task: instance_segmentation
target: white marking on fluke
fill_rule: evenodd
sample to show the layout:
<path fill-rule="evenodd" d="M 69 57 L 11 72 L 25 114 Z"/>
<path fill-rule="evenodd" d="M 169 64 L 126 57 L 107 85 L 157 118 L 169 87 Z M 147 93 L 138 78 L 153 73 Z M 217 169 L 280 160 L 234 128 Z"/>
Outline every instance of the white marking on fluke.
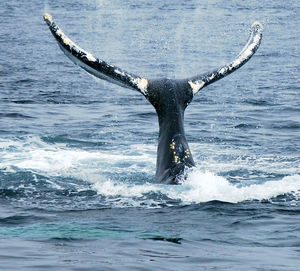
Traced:
<path fill-rule="evenodd" d="M 94 62 L 97 60 L 90 52 L 86 51 L 79 46 L 66 36 L 62 30 L 56 25 L 52 25 L 54 24 L 52 17 L 49 13 L 45 13 L 43 17 L 46 22 L 56 34 L 56 35 L 60 37 L 64 44 L 68 46 L 78 53 L 79 54 L 83 56 L 84 55 L 89 61 Z"/>
<path fill-rule="evenodd" d="M 205 82 L 200 80 L 194 81 L 194 82 L 190 80 L 191 81 L 188 81 L 189 84 L 192 89 L 194 95 L 204 86 Z"/>
<path fill-rule="evenodd" d="M 52 17 L 49 13 L 45 13 L 43 16 L 43 17 L 45 21 L 50 23 L 50 25 L 53 21 Z"/>
<path fill-rule="evenodd" d="M 133 81 L 137 86 L 143 94 L 144 95 L 146 96 L 148 92 L 147 90 L 149 83 L 147 79 L 143 78 L 137 78 L 133 79 Z"/>

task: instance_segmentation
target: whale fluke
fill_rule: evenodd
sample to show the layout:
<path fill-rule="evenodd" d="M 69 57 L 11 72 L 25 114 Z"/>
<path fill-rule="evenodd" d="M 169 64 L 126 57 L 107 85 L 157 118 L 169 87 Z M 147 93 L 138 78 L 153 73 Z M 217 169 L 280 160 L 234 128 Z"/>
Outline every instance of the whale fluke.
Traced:
<path fill-rule="evenodd" d="M 258 22 L 254 22 L 251 27 L 251 32 L 248 41 L 242 50 L 233 61 L 211 72 L 196 76 L 186 79 L 192 90 L 194 95 L 201 89 L 206 86 L 230 74 L 245 64 L 254 54 L 257 50 L 261 42 L 263 29 L 262 25 Z"/>
<path fill-rule="evenodd" d="M 121 86 L 133 89 L 138 91 L 147 97 L 148 80 L 146 79 L 127 72 L 113 65 L 111 65 L 102 60 L 100 60 L 92 55 L 92 54 L 81 48 L 69 38 L 64 33 L 59 27 L 53 20 L 51 14 L 45 13 L 43 17 L 49 28 L 51 32 L 57 41 L 59 46 L 66 56 L 76 64 L 91 74 L 99 78 Z"/>

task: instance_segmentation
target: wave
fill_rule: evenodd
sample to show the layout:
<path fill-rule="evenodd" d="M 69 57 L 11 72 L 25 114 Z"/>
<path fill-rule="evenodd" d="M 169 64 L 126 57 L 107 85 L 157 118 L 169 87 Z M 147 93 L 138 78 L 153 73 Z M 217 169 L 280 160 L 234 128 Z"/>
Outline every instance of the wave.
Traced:
<path fill-rule="evenodd" d="M 162 194 L 166 196 L 170 199 L 177 200 L 185 204 L 202 203 L 212 201 L 219 201 L 231 203 L 236 203 L 251 200 L 269 200 L 278 196 L 290 193 L 294 194 L 294 199 L 298 199 L 300 195 L 300 175 L 287 176 L 278 181 L 269 181 L 262 184 L 256 184 L 240 187 L 231 183 L 223 177 L 218 176 L 210 172 L 202 172 L 196 169 L 189 173 L 185 181 L 180 186 L 171 186 L 152 184 L 135 185 L 131 184 L 119 183 L 109 180 L 95 183 L 94 187 L 99 194 L 109 197 L 114 197 L 118 196 L 122 198 L 131 198 L 142 197 L 147 194 L 152 193 Z"/>
<path fill-rule="evenodd" d="M 0 139 L 0 190 L 8 197 L 13 197 L 14 193 L 24 197 L 29 196 L 38 198 L 55 196 L 53 205 L 63 202 L 66 196 L 70 201 L 70 195 L 76 195 L 76 200 L 86 201 L 93 200 L 98 207 L 100 201 L 103 206 L 122 207 L 140 207 L 155 208 L 163 206 L 183 205 L 213 201 L 219 201 L 233 203 L 237 203 L 245 201 L 260 201 L 267 200 L 271 202 L 278 202 L 277 196 L 286 195 L 284 199 L 290 204 L 299 204 L 300 176 L 296 169 L 289 169 L 284 174 L 282 167 L 278 170 L 278 164 L 286 165 L 282 157 L 275 163 L 272 158 L 257 160 L 243 160 L 223 161 L 224 165 L 219 161 L 211 161 L 210 165 L 203 163 L 191 170 L 187 170 L 186 179 L 178 186 L 154 184 L 156 149 L 155 145 L 134 145 L 125 149 L 107 150 L 70 148 L 67 143 L 50 143 L 38 137 L 28 137 L 24 139 Z M 235 181 L 232 181 L 232 169 L 237 173 L 247 171 L 247 179 L 235 175 Z M 48 191 L 48 195 L 43 195 L 44 191 Z M 273 175 L 277 178 L 266 177 Z M 95 201 L 95 194 L 99 198 Z M 95 193 L 91 193 L 92 189 Z"/>
<path fill-rule="evenodd" d="M 0 113 L 0 118 L 13 118 L 28 119 L 34 119 L 35 117 L 30 116 L 21 114 L 19 113 Z"/>

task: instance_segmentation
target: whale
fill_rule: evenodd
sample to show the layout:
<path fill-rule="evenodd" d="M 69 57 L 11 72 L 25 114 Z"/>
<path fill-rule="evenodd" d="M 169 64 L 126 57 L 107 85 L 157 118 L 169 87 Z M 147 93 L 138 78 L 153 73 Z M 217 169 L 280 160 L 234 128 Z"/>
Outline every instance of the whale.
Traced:
<path fill-rule="evenodd" d="M 55 22 L 50 14 L 45 13 L 43 17 L 58 45 L 65 55 L 75 64 L 82 68 L 89 73 L 99 78 L 129 89 L 135 90 L 144 96 L 154 107 L 158 116 L 159 130 L 155 179 L 155 183 L 164 184 L 181 184 L 184 180 L 188 169 L 196 166 L 192 156 L 187 140 L 184 129 L 184 111 L 191 102 L 196 94 L 203 88 L 235 71 L 245 64 L 255 53 L 260 45 L 262 38 L 263 26 L 258 22 L 254 22 L 251 26 L 250 34 L 247 42 L 243 48 L 234 60 L 211 71 L 183 79 L 170 79 L 166 78 L 150 79 L 127 72 L 122 69 L 96 57 L 91 53 L 81 48 L 67 36 Z"/>

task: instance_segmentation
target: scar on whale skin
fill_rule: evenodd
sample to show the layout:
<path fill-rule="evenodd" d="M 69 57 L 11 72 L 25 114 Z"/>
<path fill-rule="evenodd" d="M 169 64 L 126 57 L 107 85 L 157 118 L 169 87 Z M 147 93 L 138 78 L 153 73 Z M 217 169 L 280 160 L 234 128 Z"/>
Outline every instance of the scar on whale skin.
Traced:
<path fill-rule="evenodd" d="M 201 89 L 218 80 L 230 74 L 245 64 L 254 54 L 257 50 L 261 42 L 263 27 L 259 22 L 254 22 L 251 26 L 251 32 L 248 41 L 244 47 L 234 60 L 212 71 L 184 79 L 169 79 L 165 78 L 157 79 L 147 79 L 128 72 L 95 57 L 89 52 L 81 48 L 66 35 L 54 21 L 50 14 L 44 13 L 44 19 L 57 42 L 60 48 L 69 59 L 89 73 L 99 78 L 121 86 L 127 88 L 140 92 L 154 107 L 158 115 L 159 127 L 159 132 L 157 154 L 156 173 L 155 182 L 166 184 L 178 184 L 184 174 L 185 168 L 195 166 L 185 134 L 183 121 L 185 108 L 189 105 L 193 98 Z"/>

